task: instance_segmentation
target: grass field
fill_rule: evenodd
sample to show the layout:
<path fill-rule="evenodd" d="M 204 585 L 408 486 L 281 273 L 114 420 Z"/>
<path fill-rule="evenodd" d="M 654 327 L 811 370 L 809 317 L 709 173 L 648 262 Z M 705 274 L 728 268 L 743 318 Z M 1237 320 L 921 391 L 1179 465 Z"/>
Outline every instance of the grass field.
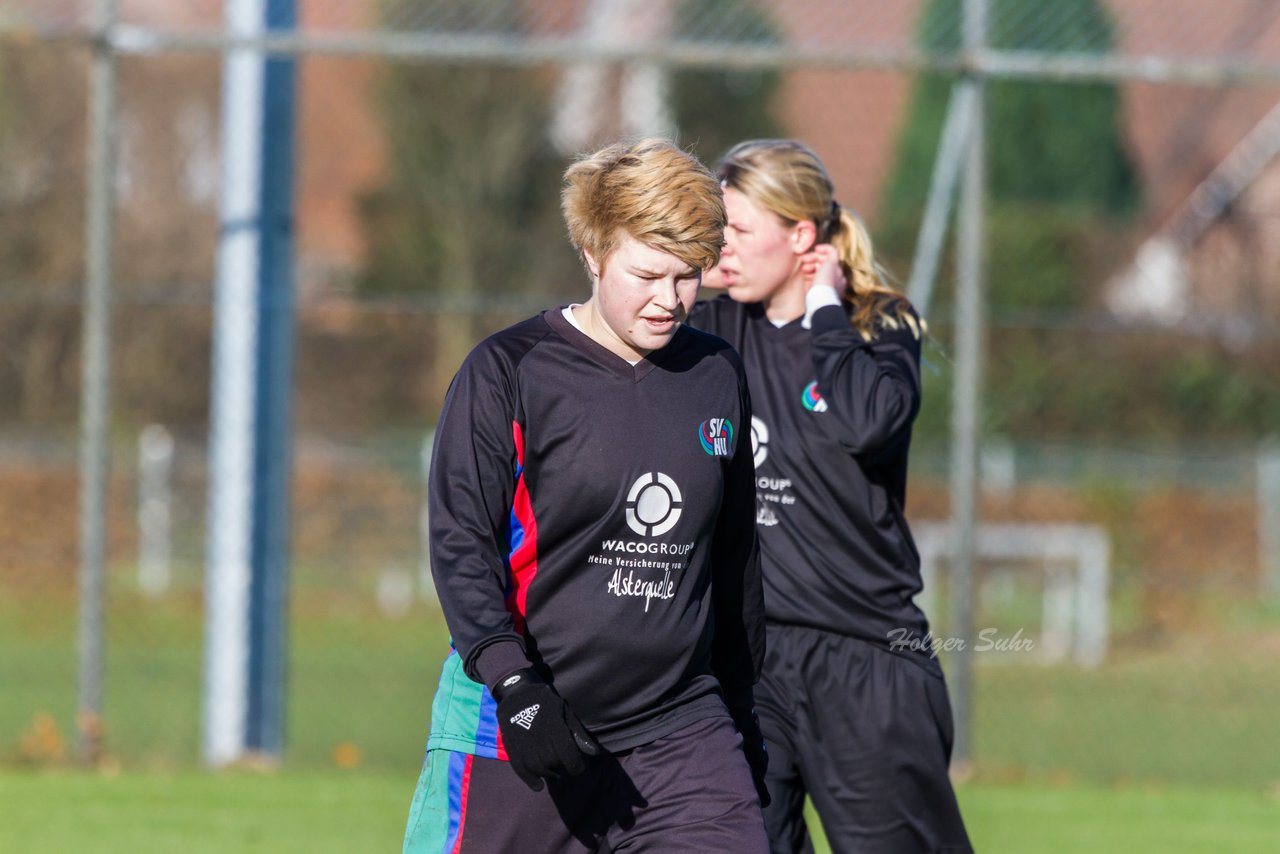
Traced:
<path fill-rule="evenodd" d="M 292 608 L 290 694 L 286 771 L 280 775 L 204 774 L 197 770 L 202 621 L 196 597 L 175 597 L 160 607 L 122 593 L 111 601 L 106 699 L 106 745 L 118 774 L 81 774 L 67 767 L 75 682 L 74 602 L 51 596 L 18 596 L 0 589 L 0 851 L 394 851 L 419 763 L 429 706 L 448 635 L 438 615 L 424 606 L 395 621 L 379 614 L 368 598 L 299 591 Z M 972 834 L 982 851 L 1271 851 L 1280 837 L 1280 679 L 1280 638 L 1274 614 L 1252 612 L 1160 646 L 1121 645 L 1097 670 L 1042 665 L 1016 655 L 978 659 L 974 735 L 975 777 L 959 791 Z M 32 720 L 43 712 L 54 722 L 54 738 L 31 754 Z"/>
<path fill-rule="evenodd" d="M 398 850 L 413 782 L 411 775 L 340 774 L 335 771 L 274 776 L 194 773 L 104 776 L 72 773 L 26 773 L 0 772 L 0 800 L 7 816 L 0 823 L 0 852 L 127 854 L 180 851 L 189 854 L 237 852 L 373 852 Z M 975 846 L 980 852 L 1018 854 L 1123 851 L 1128 854 L 1227 851 L 1239 854 L 1271 854 L 1280 833 L 1280 800 L 1254 792 L 1210 789 L 1128 790 L 1089 786 L 1056 787 L 971 784 L 959 789 L 962 805 Z"/>

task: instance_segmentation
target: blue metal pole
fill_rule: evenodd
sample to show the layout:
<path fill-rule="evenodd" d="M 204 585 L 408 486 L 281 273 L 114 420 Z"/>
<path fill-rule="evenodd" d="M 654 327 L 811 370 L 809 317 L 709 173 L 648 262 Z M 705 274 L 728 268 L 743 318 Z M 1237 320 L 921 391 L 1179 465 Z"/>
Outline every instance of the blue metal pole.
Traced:
<path fill-rule="evenodd" d="M 279 757 L 284 747 L 290 509 L 292 366 L 294 311 L 293 284 L 293 194 L 296 62 L 291 56 L 266 59 L 262 105 L 261 262 L 258 289 L 260 332 L 258 348 L 254 502 L 253 522 L 248 715 L 246 738 L 248 749 Z M 267 0 L 264 20 L 267 31 L 289 31 L 296 27 L 295 0 Z"/>
<path fill-rule="evenodd" d="M 254 48 L 233 48 L 224 56 L 222 230 L 217 267 L 211 431 L 206 612 L 206 662 L 203 752 L 205 760 L 216 767 L 239 760 L 251 752 L 278 759 L 283 750 L 284 720 L 293 326 L 292 211 L 295 92 L 294 60 L 268 57 Z M 236 35 L 251 36 L 295 26 L 295 0 L 226 0 L 228 30 Z"/>

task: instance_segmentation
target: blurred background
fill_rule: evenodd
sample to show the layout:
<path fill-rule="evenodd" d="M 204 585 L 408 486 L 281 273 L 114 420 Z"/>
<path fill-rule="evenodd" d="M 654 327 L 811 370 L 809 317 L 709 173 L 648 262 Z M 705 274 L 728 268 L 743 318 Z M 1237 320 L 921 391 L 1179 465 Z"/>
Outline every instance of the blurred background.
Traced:
<path fill-rule="evenodd" d="M 268 464 L 282 474 L 287 537 L 278 552 L 283 646 L 275 673 L 283 703 L 281 746 L 211 763 L 388 781 L 382 836 L 394 846 L 421 759 L 435 679 L 449 645 L 430 582 L 422 528 L 428 441 L 447 385 L 462 358 L 485 334 L 588 292 L 558 212 L 559 175 L 575 154 L 620 137 L 668 133 L 710 165 L 742 138 L 798 136 L 825 159 L 843 204 L 865 218 L 885 263 L 929 319 L 924 405 L 915 435 L 908 509 L 931 580 L 925 598 L 938 642 L 967 637 L 967 655 L 942 652 L 963 728 L 962 798 L 988 850 L 1033 850 L 1001 835 L 1038 812 L 1006 807 L 1012 792 L 1046 793 L 1102 811 L 1115 792 L 1138 793 L 1174 816 L 1213 812 L 1242 834 L 1231 851 L 1280 833 L 1280 216 L 1280 6 L 1268 0 L 294 0 L 247 3 L 280 38 L 232 37 L 234 0 L 0 0 L 0 792 L 12 793 L 82 759 L 114 775 L 191 775 L 207 762 L 206 573 L 223 518 L 211 496 L 218 374 L 219 260 L 231 231 L 224 55 L 269 56 L 294 81 L 265 112 L 288 157 L 268 162 L 251 191 L 284 183 L 285 299 L 285 379 L 257 386 L 284 419 Z M 1220 827 L 1204 839 L 1177 834 L 1155 851 L 1222 838 Z M 965 156 L 979 138 L 981 170 Z"/>

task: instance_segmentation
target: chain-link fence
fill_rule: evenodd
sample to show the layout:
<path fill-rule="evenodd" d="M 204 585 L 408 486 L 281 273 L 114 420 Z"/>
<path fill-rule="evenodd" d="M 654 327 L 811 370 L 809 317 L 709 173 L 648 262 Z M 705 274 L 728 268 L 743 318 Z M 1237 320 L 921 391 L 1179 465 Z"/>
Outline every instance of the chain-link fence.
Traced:
<path fill-rule="evenodd" d="M 1001 778 L 1258 782 L 1280 780 L 1280 751 L 1269 738 L 1280 654 L 1280 476 L 1271 437 L 1280 427 L 1280 131 L 1272 114 L 1280 88 L 1280 8 L 1251 0 L 968 0 L 667 0 L 298 0 L 295 29 L 228 38 L 220 2 L 0 0 L 0 412 L 0 759 L 36 763 L 66 759 L 77 724 L 82 410 L 87 228 L 95 133 L 90 67 L 108 55 L 115 63 L 109 432 L 113 464 L 105 482 L 106 611 L 103 722 L 106 751 L 128 765 L 181 766 L 199 761 L 215 263 L 220 236 L 222 50 L 260 50 L 297 61 L 294 252 L 296 296 L 287 762 L 304 766 L 415 768 L 446 632 L 426 582 L 421 524 L 426 439 L 455 366 L 482 335 L 587 291 L 558 219 L 558 178 L 572 153 L 624 134 L 670 133 L 710 163 L 740 138 L 795 135 L 816 148 L 905 288 L 922 263 L 921 234 L 956 81 L 985 82 L 985 245 L 981 483 L 969 662 L 973 668 L 970 754 L 978 774 Z M 917 430 L 908 511 L 918 533 L 939 543 L 929 606 L 945 665 L 956 667 L 946 524 L 953 522 L 953 394 L 966 382 L 956 317 L 966 270 L 947 237 L 927 304 L 926 401 Z M 980 47 L 962 51 L 974 11 L 985 20 Z M 1099 533 L 1107 546 L 1100 562 L 1077 547 Z M 99 32 L 100 13 L 116 9 L 119 22 Z M 1075 656 L 1083 633 L 1101 653 Z"/>

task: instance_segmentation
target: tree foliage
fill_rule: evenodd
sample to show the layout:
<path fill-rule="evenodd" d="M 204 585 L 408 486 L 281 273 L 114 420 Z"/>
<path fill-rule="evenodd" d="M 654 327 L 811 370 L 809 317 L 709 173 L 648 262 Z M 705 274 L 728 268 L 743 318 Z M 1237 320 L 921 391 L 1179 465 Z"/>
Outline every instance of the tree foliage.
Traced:
<path fill-rule="evenodd" d="M 729 147 L 743 140 L 781 136 L 782 129 L 773 112 L 773 104 L 780 82 L 780 72 L 770 69 L 712 70 L 688 69 L 675 72 L 672 84 L 673 104 L 681 142 L 690 147 L 712 168 Z M 675 38 L 687 38 L 709 22 L 733 22 L 732 37 L 735 42 L 754 46 L 778 44 L 780 40 L 775 24 L 751 0 L 683 0 L 677 8 L 675 18 Z"/>
<path fill-rule="evenodd" d="M 369 257 L 358 287 L 366 294 L 404 294 L 421 293 L 472 294 L 565 288 L 563 279 L 577 267 L 564 239 L 557 201 L 562 160 L 546 137 L 551 79 L 546 73 L 522 68 L 399 62 L 384 67 L 378 92 L 381 121 L 390 160 L 385 183 L 363 200 L 362 212 Z M 455 1 L 434 27 L 457 31 L 519 29 L 518 4 L 512 0 Z M 394 19 L 395 3 L 385 13 Z"/>
<path fill-rule="evenodd" d="M 1121 139 L 1118 122 L 1120 111 L 1119 93 L 1113 84 L 994 81 L 987 85 L 988 178 L 992 202 L 1038 206 L 1078 206 L 1109 215 L 1124 215 L 1137 206 L 1139 191 L 1136 175 Z M 1054 0 L 1055 23 L 1046 24 L 1042 5 L 1035 0 L 995 0 L 992 7 L 992 43 L 1002 49 L 1104 54 L 1110 51 L 1114 40 L 1113 26 L 1099 0 Z M 929 73 L 919 78 L 900 144 L 900 156 L 889 184 L 884 207 L 888 226 L 899 230 L 919 214 L 925 199 L 952 85 L 952 78 Z M 959 50 L 961 4 L 950 0 L 931 0 L 921 21 L 921 46 L 936 53 Z"/>
<path fill-rule="evenodd" d="M 555 76 L 550 70 L 398 63 L 384 68 L 380 86 L 380 114 L 390 159 L 386 182 L 364 200 L 362 214 L 370 257 L 357 285 L 364 294 L 543 292 L 563 294 L 580 288 L 578 266 L 564 236 L 558 203 L 560 176 L 568 159 L 553 148 L 548 134 Z M 769 110 L 778 82 L 777 71 L 687 71 L 674 72 L 670 84 L 680 139 L 710 163 L 737 140 L 778 134 L 778 127 Z M 742 42 L 769 43 L 778 40 L 772 24 L 747 0 L 683 0 L 674 11 L 675 34 L 692 32 L 706 19 L 733 19 Z M 433 30 L 519 32 L 519 5 L 513 0 L 485 0 L 475 3 L 452 0 L 433 17 Z M 401 16 L 400 3 L 387 3 L 383 14 L 389 21 Z"/>
<path fill-rule="evenodd" d="M 1116 85 L 995 80 L 987 83 L 987 224 L 986 279 L 991 316 L 997 321 L 987 342 L 986 429 L 1014 437 L 1072 436 L 1111 440 L 1140 436 L 1162 440 L 1185 439 L 1206 431 L 1222 436 L 1257 429 L 1279 404 L 1260 377 L 1228 377 L 1230 360 L 1219 352 L 1192 359 L 1182 343 L 1150 336 L 1120 336 L 1089 328 L 1097 296 L 1110 274 L 1125 263 L 1141 197 L 1139 182 L 1121 131 L 1122 103 Z M 941 75 L 920 76 L 899 143 L 899 157 L 885 191 L 880 243 L 903 269 L 914 245 L 953 81 Z M 1002 49 L 1102 55 L 1112 51 L 1116 30 L 1101 0 L 1056 0 L 1051 9 L 1035 0 L 991 0 L 990 44 Z M 960 49 L 962 4 L 951 0 L 930 0 L 922 17 L 918 41 L 927 50 L 947 52 Z M 943 351 L 926 377 L 928 405 L 921 422 L 922 432 L 939 435 L 947 430 L 946 407 L 951 395 L 949 363 Z M 944 274 L 932 312 L 944 327 L 950 283 Z M 1210 425 L 1199 408 L 1211 399 L 1218 414 Z"/>

